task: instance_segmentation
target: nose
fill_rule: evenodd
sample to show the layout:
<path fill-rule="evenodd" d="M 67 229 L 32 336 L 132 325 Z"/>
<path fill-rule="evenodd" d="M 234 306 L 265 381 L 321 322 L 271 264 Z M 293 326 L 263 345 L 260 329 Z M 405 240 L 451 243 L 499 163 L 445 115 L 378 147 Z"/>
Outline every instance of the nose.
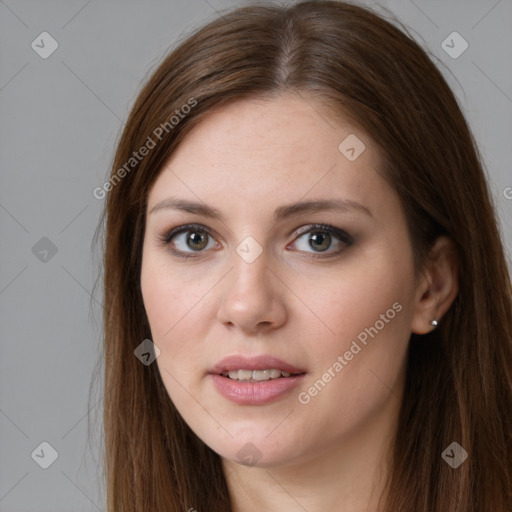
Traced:
<path fill-rule="evenodd" d="M 269 267 L 265 249 L 255 261 L 248 263 L 235 252 L 233 254 L 233 268 L 226 277 L 221 293 L 223 294 L 217 316 L 218 321 L 231 328 L 236 327 L 249 334 L 255 334 L 275 329 L 279 327 L 285 323 L 287 316 L 285 297 L 286 288 Z"/>

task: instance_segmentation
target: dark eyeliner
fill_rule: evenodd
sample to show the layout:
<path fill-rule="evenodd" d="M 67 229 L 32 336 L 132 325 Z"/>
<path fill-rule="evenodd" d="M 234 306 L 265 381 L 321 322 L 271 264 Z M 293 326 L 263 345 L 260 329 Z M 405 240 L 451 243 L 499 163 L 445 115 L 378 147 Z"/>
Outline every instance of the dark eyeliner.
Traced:
<path fill-rule="evenodd" d="M 314 224 L 302 227 L 292 233 L 298 237 L 311 232 L 323 232 L 335 236 L 340 241 L 348 247 L 354 243 L 354 238 L 347 232 L 328 223 L 323 224 Z M 332 258 L 337 256 L 345 249 L 341 249 L 335 252 L 311 252 L 305 253 L 310 257 L 318 259 L 323 259 Z"/>
<path fill-rule="evenodd" d="M 299 237 L 310 232 L 322 232 L 332 235 L 347 246 L 352 245 L 354 241 L 353 237 L 345 231 L 330 224 L 314 224 L 306 225 L 296 230 L 292 233 L 295 237 L 292 243 Z M 183 232 L 192 231 L 197 231 L 205 233 L 210 237 L 213 237 L 212 233 L 204 226 L 199 224 L 188 224 L 181 225 L 168 231 L 158 236 L 158 243 L 164 246 L 168 246 L 171 242 L 173 237 Z M 341 253 L 343 249 L 333 252 L 307 252 L 308 257 L 317 258 L 330 258 L 335 257 Z M 180 258 L 185 259 L 200 257 L 203 251 L 189 252 L 182 252 L 171 249 L 172 254 Z M 304 251 L 295 251 L 299 253 Z"/>
<path fill-rule="evenodd" d="M 185 225 L 181 225 L 165 233 L 159 237 L 160 241 L 165 244 L 169 244 L 173 237 L 174 236 L 182 232 L 192 230 L 200 231 L 206 233 L 210 236 L 212 236 L 210 232 L 203 226 L 198 224 L 189 224 Z"/>
<path fill-rule="evenodd" d="M 183 232 L 190 231 L 199 231 L 205 233 L 211 237 L 213 236 L 208 229 L 201 225 L 197 224 L 187 224 L 185 225 L 181 225 L 166 232 L 161 235 L 158 235 L 157 239 L 159 245 L 168 246 L 171 242 L 173 237 Z M 171 253 L 175 256 L 182 259 L 187 259 L 200 257 L 202 251 L 197 251 L 197 255 L 193 252 L 182 252 L 170 249 Z"/>

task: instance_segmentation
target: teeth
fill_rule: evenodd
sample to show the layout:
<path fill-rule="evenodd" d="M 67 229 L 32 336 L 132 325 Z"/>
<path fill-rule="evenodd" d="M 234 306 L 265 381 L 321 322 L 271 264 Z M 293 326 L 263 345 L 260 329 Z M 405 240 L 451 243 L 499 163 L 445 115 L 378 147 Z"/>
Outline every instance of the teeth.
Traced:
<path fill-rule="evenodd" d="M 225 371 L 222 375 L 234 380 L 245 381 L 266 381 L 282 377 L 289 377 L 291 373 L 277 369 L 266 369 L 264 370 L 235 370 Z"/>
<path fill-rule="evenodd" d="M 258 381 L 263 381 L 268 380 L 271 378 L 270 374 L 270 370 L 261 370 L 259 371 L 255 371 L 251 372 L 252 374 L 252 379 Z"/>
<path fill-rule="evenodd" d="M 238 373 L 238 380 L 248 380 L 252 378 L 253 374 L 253 372 L 249 370 L 239 370 Z"/>

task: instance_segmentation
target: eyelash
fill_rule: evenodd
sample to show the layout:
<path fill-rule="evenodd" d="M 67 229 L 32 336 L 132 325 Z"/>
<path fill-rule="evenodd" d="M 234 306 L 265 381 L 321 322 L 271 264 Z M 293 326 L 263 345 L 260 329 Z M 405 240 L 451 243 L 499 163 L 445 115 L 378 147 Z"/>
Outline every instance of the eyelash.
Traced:
<path fill-rule="evenodd" d="M 307 226 L 306 230 L 300 228 L 293 233 L 299 238 L 308 233 L 317 232 L 326 233 L 335 237 L 342 243 L 348 247 L 352 245 L 354 241 L 352 236 L 345 231 L 335 227 L 328 223 L 324 224 L 315 224 Z M 158 241 L 160 245 L 168 246 L 176 235 L 183 233 L 198 231 L 196 232 L 206 233 L 209 237 L 214 238 L 208 229 L 199 224 L 188 224 L 177 227 L 166 233 L 158 237 Z M 195 251 L 190 253 L 171 249 L 171 252 L 176 256 L 183 259 L 196 258 L 201 257 L 201 251 Z M 333 253 L 323 254 L 322 252 L 318 253 L 307 253 L 314 259 L 325 259 L 334 257 L 340 254 L 345 249 L 341 249 Z"/>

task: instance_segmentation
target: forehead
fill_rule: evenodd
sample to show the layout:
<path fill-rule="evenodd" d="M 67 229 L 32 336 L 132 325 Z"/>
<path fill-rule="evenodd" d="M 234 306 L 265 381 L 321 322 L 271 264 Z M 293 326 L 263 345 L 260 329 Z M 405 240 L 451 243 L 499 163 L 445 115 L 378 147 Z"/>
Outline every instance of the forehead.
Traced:
<path fill-rule="evenodd" d="M 342 118 L 327 118 L 325 107 L 312 97 L 286 94 L 276 98 L 263 100 L 244 99 L 234 102 L 212 113 L 190 131 L 165 164 L 150 192 L 148 208 L 170 195 L 201 201 L 220 207 L 232 206 L 239 210 L 273 208 L 302 199 L 341 198 L 370 203 L 393 199 L 392 192 L 378 172 L 381 157 L 377 145 L 365 134 Z"/>

